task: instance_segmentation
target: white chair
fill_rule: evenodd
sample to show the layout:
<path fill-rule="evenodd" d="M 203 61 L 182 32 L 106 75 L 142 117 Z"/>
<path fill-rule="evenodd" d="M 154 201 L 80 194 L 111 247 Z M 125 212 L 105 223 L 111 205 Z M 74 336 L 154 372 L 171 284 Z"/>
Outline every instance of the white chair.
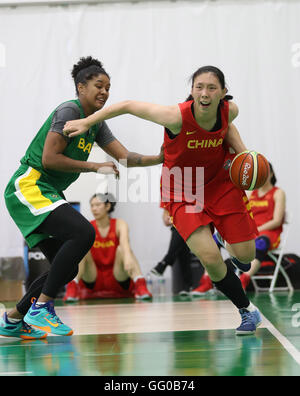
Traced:
<path fill-rule="evenodd" d="M 277 249 L 269 251 L 267 255 L 268 255 L 275 264 L 274 272 L 271 275 L 257 274 L 251 277 L 254 287 L 256 292 L 267 291 L 271 293 L 275 291 L 287 291 L 291 292 L 295 290 L 294 289 L 288 275 L 287 274 L 282 265 L 282 261 L 289 232 L 290 226 L 290 219 L 287 219 L 287 215 L 285 216 L 284 231 L 282 234 L 282 239 L 280 245 Z M 286 282 L 286 286 L 281 287 L 277 287 L 276 284 L 280 272 L 282 274 Z M 257 282 L 259 280 L 270 280 L 271 282 L 269 288 L 265 287 L 260 287 Z"/>

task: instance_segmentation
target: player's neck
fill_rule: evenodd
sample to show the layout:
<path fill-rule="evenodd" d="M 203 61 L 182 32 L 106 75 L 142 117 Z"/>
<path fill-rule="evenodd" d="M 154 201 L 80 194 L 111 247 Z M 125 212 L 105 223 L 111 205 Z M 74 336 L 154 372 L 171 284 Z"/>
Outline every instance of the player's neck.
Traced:
<path fill-rule="evenodd" d="M 195 119 L 197 123 L 201 128 L 206 130 L 209 131 L 214 127 L 217 121 L 217 116 L 216 112 L 209 112 L 205 113 L 201 111 L 195 105 Z"/>
<path fill-rule="evenodd" d="M 81 98 L 79 99 L 84 113 L 85 117 L 87 117 L 94 113 L 95 111 L 95 109 L 90 106 L 84 99 Z"/>
<path fill-rule="evenodd" d="M 96 219 L 96 224 L 99 229 L 105 229 L 109 227 L 110 225 L 110 217 L 108 216 L 106 216 L 100 219 Z"/>

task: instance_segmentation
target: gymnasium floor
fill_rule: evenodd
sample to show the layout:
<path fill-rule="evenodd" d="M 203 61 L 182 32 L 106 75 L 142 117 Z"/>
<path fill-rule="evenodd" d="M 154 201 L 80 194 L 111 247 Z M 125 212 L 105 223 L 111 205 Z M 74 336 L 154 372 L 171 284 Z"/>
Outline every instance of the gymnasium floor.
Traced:
<path fill-rule="evenodd" d="M 47 340 L 21 341 L 0 337 L 0 376 L 83 376 L 87 375 L 106 376 L 260 376 L 270 375 L 275 376 L 300 376 L 300 291 L 290 295 L 282 293 L 250 295 L 251 301 L 259 307 L 264 317 L 263 323 L 255 336 L 235 337 L 234 330 L 240 323 L 240 317 L 232 304 L 222 297 L 214 295 L 193 299 L 181 299 L 169 296 L 153 298 L 153 302 L 137 302 L 133 299 L 123 300 L 110 300 L 84 301 L 71 305 L 58 302 L 56 310 L 61 319 L 74 328 L 74 336 L 70 337 L 48 336 Z"/>

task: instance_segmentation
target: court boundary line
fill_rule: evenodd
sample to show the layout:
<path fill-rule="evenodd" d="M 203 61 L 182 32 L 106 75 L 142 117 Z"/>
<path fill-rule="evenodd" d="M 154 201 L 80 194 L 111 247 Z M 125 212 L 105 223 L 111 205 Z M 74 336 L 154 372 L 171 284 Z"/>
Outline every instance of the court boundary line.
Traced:
<path fill-rule="evenodd" d="M 300 352 L 279 330 L 262 314 L 263 320 L 263 322 L 265 326 L 269 331 L 279 342 L 284 348 L 291 356 L 296 362 L 300 367 Z"/>
<path fill-rule="evenodd" d="M 300 351 L 292 344 L 293 343 L 286 338 L 266 317 L 266 316 L 261 313 L 263 320 L 262 326 L 259 328 L 266 328 L 278 341 L 300 367 Z M 196 302 L 200 300 L 194 300 L 192 301 L 187 301 L 177 302 L 179 301 L 174 302 L 170 301 L 162 302 L 165 304 L 180 304 L 185 303 Z M 89 307 L 93 307 L 94 305 L 83 304 L 85 305 L 78 305 L 72 306 L 78 308 Z M 122 306 L 125 304 L 103 304 L 102 306 L 110 307 L 110 305 L 117 306 Z M 154 304 L 161 304 L 161 301 L 153 301 L 151 305 Z M 194 329 L 184 330 L 185 331 L 199 331 Z M 163 330 L 162 332 L 167 332 L 171 330 Z M 205 301 L 211 301 L 210 299 Z M 58 308 L 63 308 L 62 306 Z M 121 334 L 120 332 L 116 334 Z"/>

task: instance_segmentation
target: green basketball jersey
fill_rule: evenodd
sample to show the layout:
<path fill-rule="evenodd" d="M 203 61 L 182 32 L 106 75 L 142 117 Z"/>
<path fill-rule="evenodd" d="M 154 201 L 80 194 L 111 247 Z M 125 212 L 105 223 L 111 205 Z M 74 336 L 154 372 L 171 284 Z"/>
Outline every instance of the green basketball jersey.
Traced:
<path fill-rule="evenodd" d="M 21 160 L 21 165 L 27 165 L 39 171 L 41 175 L 39 182 L 49 184 L 58 191 L 64 191 L 79 177 L 80 173 L 74 173 L 58 171 L 50 169 L 45 169 L 42 164 L 42 160 L 43 150 L 46 138 L 51 126 L 52 121 L 56 108 L 48 118 L 39 131 L 29 146 L 24 156 Z M 74 160 L 87 161 L 99 129 L 99 125 L 95 125 L 88 131 L 84 134 L 70 139 L 66 148 L 62 154 Z M 79 108 L 80 112 L 80 118 L 85 118 L 85 116 L 81 104 L 79 100 L 71 100 L 65 103 L 71 102 L 75 103 Z"/>

